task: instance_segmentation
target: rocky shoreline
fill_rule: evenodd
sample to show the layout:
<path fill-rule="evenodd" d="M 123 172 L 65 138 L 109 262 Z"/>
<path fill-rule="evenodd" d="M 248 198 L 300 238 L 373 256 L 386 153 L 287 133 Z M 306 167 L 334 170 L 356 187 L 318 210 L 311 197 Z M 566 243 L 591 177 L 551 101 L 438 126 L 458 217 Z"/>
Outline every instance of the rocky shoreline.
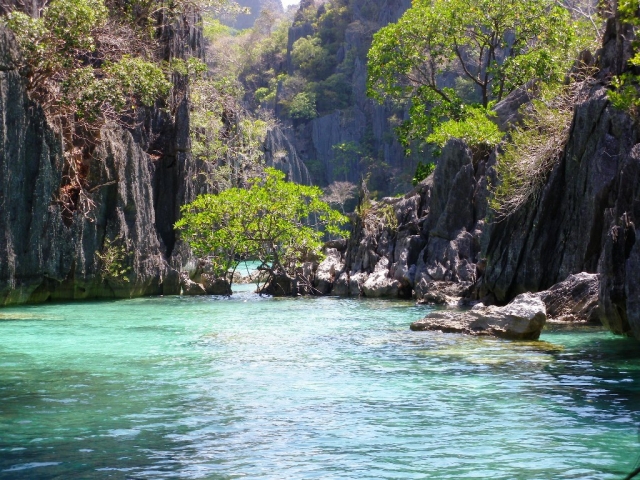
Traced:
<path fill-rule="evenodd" d="M 348 240 L 327 243 L 325 260 L 303 267 L 304 283 L 279 278 L 281 292 L 414 299 L 419 303 L 478 308 L 506 307 L 520 295 L 530 292 L 539 296 L 550 319 L 599 322 L 615 333 L 640 338 L 640 246 L 637 222 L 640 226 L 640 133 L 633 117 L 613 107 L 607 97 L 610 77 L 624 72 L 632 50 L 619 19 L 610 19 L 602 48 L 596 55 L 599 71 L 582 100 L 576 105 L 567 144 L 539 192 L 503 221 L 495 222 L 489 209 L 490 185 L 496 183 L 495 154 L 475 154 L 460 140 L 451 140 L 443 149 L 434 173 L 402 197 L 369 202 L 365 191 Z M 141 112 L 140 128 L 132 132 L 115 127 L 105 128 L 87 176 L 88 191 L 95 206 L 90 217 L 79 211 L 67 216 L 55 199 L 62 180 L 62 144 L 46 124 L 42 111 L 27 98 L 17 69 L 15 44 L 9 33 L 0 28 L 0 64 L 3 70 L 0 109 L 16 121 L 4 124 L 0 133 L 0 230 L 0 305 L 95 298 L 119 298 L 163 294 L 229 294 L 228 284 L 198 270 L 198 263 L 173 229 L 181 205 L 209 190 L 198 174 L 204 168 L 189 155 L 189 107 L 187 97 L 176 98 L 169 111 L 152 110 Z M 188 21 L 167 26 L 189 42 L 169 46 L 173 56 L 201 55 L 202 39 Z M 97 254 L 108 255 L 107 246 L 117 245 L 130 269 L 126 281 L 102 275 Z M 495 107 L 499 124 L 509 124 L 531 98 L 516 91 Z M 160 159 L 150 157 L 149 151 L 163 151 Z M 177 79 L 176 92 L 187 88 Z"/>
<path fill-rule="evenodd" d="M 477 335 L 488 335 L 517 340 L 537 340 L 547 322 L 578 324 L 599 324 L 598 309 L 598 300 L 599 282 L 597 274 L 580 273 L 569 277 L 564 281 L 543 292 L 520 294 L 505 306 L 485 306 L 482 302 L 475 303 L 471 309 L 463 310 L 457 307 L 464 304 L 465 299 L 459 298 L 452 309 L 437 311 L 429 314 L 423 319 L 411 324 L 410 328 L 415 331 L 430 330 Z"/>
<path fill-rule="evenodd" d="M 350 241 L 327 248 L 327 258 L 317 267 L 316 286 L 322 293 L 374 297 L 409 298 L 413 295 L 418 302 L 444 305 L 473 306 L 477 301 L 486 306 L 507 305 L 521 294 L 531 292 L 541 297 L 551 318 L 599 322 L 615 333 L 640 338 L 640 244 L 636 223 L 640 222 L 640 139 L 636 123 L 627 113 L 613 107 L 607 97 L 608 78 L 625 70 L 631 49 L 624 37 L 624 27 L 615 18 L 608 21 L 602 49 L 596 54 L 599 71 L 580 102 L 576 105 L 567 143 L 537 195 L 532 196 L 516 211 L 502 221 L 495 221 L 488 206 L 490 184 L 496 184 L 495 154 L 475 156 L 462 141 L 452 140 L 444 147 L 434 173 L 402 198 L 386 198 L 374 204 L 356 220 Z M 500 124 L 513 118 L 529 98 L 516 91 L 495 107 Z"/>

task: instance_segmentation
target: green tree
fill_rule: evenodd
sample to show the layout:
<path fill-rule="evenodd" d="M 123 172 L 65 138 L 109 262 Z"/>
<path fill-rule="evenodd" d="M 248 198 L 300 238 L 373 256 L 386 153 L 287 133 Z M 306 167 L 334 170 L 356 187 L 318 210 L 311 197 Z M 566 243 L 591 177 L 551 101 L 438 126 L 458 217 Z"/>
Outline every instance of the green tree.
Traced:
<path fill-rule="evenodd" d="M 30 90 L 47 83 L 55 75 L 77 66 L 78 62 L 76 58 L 79 54 L 85 54 L 95 51 L 94 30 L 105 25 L 108 17 L 108 11 L 102 0 L 55 0 L 42 10 L 40 18 L 34 18 L 20 11 L 13 11 L 7 14 L 6 19 L 7 25 L 15 35 L 22 54 L 21 72 L 27 80 Z"/>
<path fill-rule="evenodd" d="M 416 171 L 412 180 L 412 185 L 415 186 L 430 175 L 435 171 L 435 164 L 431 162 L 427 163 L 423 163 L 422 161 L 419 161 L 416 167 Z"/>
<path fill-rule="evenodd" d="M 351 141 L 333 145 L 332 148 L 334 157 L 332 162 L 334 176 L 336 177 L 343 176 L 345 181 L 348 181 L 349 174 L 357 170 L 358 162 L 363 157 L 363 153 L 362 149 L 358 143 Z"/>
<path fill-rule="evenodd" d="M 629 60 L 625 70 L 619 75 L 614 76 L 611 80 L 611 87 L 614 87 L 609 93 L 609 97 L 612 103 L 615 107 L 626 111 L 634 117 L 638 117 L 640 112 L 640 76 L 636 73 L 640 63 L 640 41 L 637 36 L 638 26 L 640 26 L 640 14 L 639 16 L 640 2 L 637 0 L 620 0 L 616 2 L 617 8 L 616 15 L 620 21 L 633 26 L 635 35 L 631 44 L 634 54 Z"/>
<path fill-rule="evenodd" d="M 320 38 L 309 36 L 298 39 L 293 45 L 291 55 L 292 61 L 295 67 L 299 69 L 304 74 L 306 78 L 315 79 L 321 79 L 326 77 L 328 72 L 335 66 L 335 59 L 321 44 Z"/>
<path fill-rule="evenodd" d="M 151 106 L 159 99 L 167 96 L 172 85 L 153 57 L 153 42 L 147 37 L 143 40 L 132 25 L 121 22 L 114 10 L 120 11 L 111 3 L 109 9 L 103 0 L 50 0 L 39 12 L 37 19 L 17 10 L 8 12 L 4 18 L 5 25 L 14 33 L 21 54 L 18 67 L 24 79 L 28 97 L 41 105 L 50 124 L 59 134 L 64 143 L 64 175 L 56 197 L 68 219 L 76 210 L 86 215 L 94 205 L 87 188 L 87 169 L 84 163 L 93 153 L 93 148 L 100 137 L 100 129 L 108 122 L 131 126 L 137 117 L 135 109 L 141 105 Z"/>
<path fill-rule="evenodd" d="M 314 89 L 316 93 L 318 111 L 326 113 L 335 111 L 337 109 L 342 109 L 347 108 L 352 100 L 352 90 L 353 86 L 349 78 L 343 73 L 333 74 L 323 81 L 314 84 Z"/>
<path fill-rule="evenodd" d="M 397 23 L 391 24 L 376 33 L 368 57 L 368 94 L 381 102 L 387 99 L 410 101 L 410 120 L 400 129 L 401 139 L 406 143 L 411 139 L 424 139 L 444 120 L 461 121 L 470 115 L 468 107 L 457 90 L 451 86 L 450 77 L 456 75 L 468 78 L 479 92 L 481 108 L 487 109 L 492 101 L 497 101 L 535 77 L 548 82 L 561 82 L 579 47 L 575 26 L 568 11 L 554 0 L 416 0 Z"/>
<path fill-rule="evenodd" d="M 43 9 L 39 18 L 33 18 L 19 11 L 7 13 L 6 22 L 16 37 L 22 54 L 21 72 L 27 82 L 27 90 L 32 98 L 42 104 L 53 125 L 62 125 L 65 140 L 71 144 L 78 123 L 88 131 L 99 128 L 105 120 L 116 120 L 123 109 L 139 104 L 149 106 L 169 92 L 171 85 L 161 68 L 153 62 L 111 48 L 109 52 L 99 51 L 96 39 L 107 27 L 110 13 L 102 0 L 53 0 Z M 93 57 L 102 60 L 92 62 Z"/>
<path fill-rule="evenodd" d="M 191 152 L 197 160 L 207 163 L 210 167 L 207 180 L 217 192 L 228 188 L 247 185 L 248 178 L 259 175 L 263 168 L 264 160 L 264 143 L 268 130 L 273 127 L 273 120 L 256 118 L 245 111 L 241 104 L 240 99 L 244 91 L 236 79 L 226 76 L 218 78 L 214 75 L 194 79 L 191 83 L 191 104 L 192 108 L 190 120 Z"/>
<path fill-rule="evenodd" d="M 317 116 L 316 105 L 316 97 L 314 93 L 301 92 L 295 95 L 289 103 L 288 108 L 289 115 L 295 120 L 309 120 Z"/>
<path fill-rule="evenodd" d="M 266 168 L 266 177 L 253 179 L 249 189 L 232 188 L 215 195 L 201 195 L 192 203 L 182 207 L 182 217 L 175 226 L 199 257 L 210 257 L 216 274 L 231 281 L 232 274 L 240 261 L 246 259 L 259 259 L 263 269 L 269 272 L 270 280 L 278 276 L 284 276 L 295 280 L 302 262 L 320 255 L 323 233 L 318 227 L 323 227 L 326 232 L 337 235 L 343 234 L 339 227 L 348 220 L 322 200 L 323 191 L 317 187 L 305 186 L 285 181 L 283 173 L 272 168 Z M 314 225 L 309 222 L 312 218 L 318 222 Z"/>

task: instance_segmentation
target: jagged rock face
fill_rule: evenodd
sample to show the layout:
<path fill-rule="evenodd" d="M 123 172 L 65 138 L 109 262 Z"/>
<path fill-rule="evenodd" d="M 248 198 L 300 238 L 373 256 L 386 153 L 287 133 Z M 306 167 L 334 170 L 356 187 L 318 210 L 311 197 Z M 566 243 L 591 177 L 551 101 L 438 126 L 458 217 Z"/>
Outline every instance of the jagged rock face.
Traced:
<path fill-rule="evenodd" d="M 494 175 L 491 166 L 494 159 L 476 163 L 463 143 L 453 141 L 445 148 L 434 175 L 403 199 L 386 199 L 383 203 L 393 206 L 399 226 L 394 233 L 387 228 L 372 228 L 359 219 L 344 256 L 345 268 L 334 283 L 333 294 L 396 295 L 396 291 L 387 288 L 382 278 L 399 281 L 398 296 L 412 288 L 418 301 L 432 303 L 457 303 L 449 293 L 455 291 L 489 302 L 505 303 L 524 292 L 541 292 L 565 280 L 542 296 L 549 300 L 552 317 L 568 315 L 587 320 L 598 318 L 615 333 L 640 335 L 640 250 L 636 225 L 640 222 L 640 148 L 637 128 L 630 117 L 610 105 L 603 87 L 596 85 L 586 101 L 577 106 L 568 142 L 562 157 L 554 167 L 540 193 L 503 222 L 486 224 L 488 190 L 486 177 Z M 576 278 L 569 276 L 580 272 L 589 279 L 584 298 L 580 297 Z M 375 272 L 375 278 L 368 286 L 379 285 L 377 289 L 363 288 Z M 563 303 L 554 302 L 555 294 L 563 297 Z"/>
<path fill-rule="evenodd" d="M 508 305 L 501 307 L 478 304 L 470 310 L 464 312 L 448 311 L 437 311 L 429 314 L 423 319 L 411 324 L 410 329 L 416 331 L 433 330 L 448 333 L 462 333 L 477 336 L 494 336 L 502 338 L 517 340 L 537 340 L 546 322 L 546 307 L 540 298 L 532 294 L 526 293 L 518 296 Z"/>
<path fill-rule="evenodd" d="M 0 239 L 0 305 L 52 299 L 75 299 L 105 296 L 127 296 L 159 293 L 167 268 L 161 254 L 155 229 L 148 156 L 133 141 L 130 134 L 119 129 L 104 129 L 88 173 L 89 198 L 95 207 L 85 214 L 78 210 L 71 216 L 65 216 L 61 205 L 57 200 L 62 179 L 63 156 L 59 139 L 48 126 L 43 111 L 27 99 L 20 76 L 12 63 L 17 56 L 12 36 L 0 26 L 0 105 L 2 145 L 0 149 L 0 228 L 3 233 Z M 105 238 L 125 247 L 128 254 L 123 260 L 130 271 L 126 279 L 104 279 L 99 274 L 100 266 L 96 254 L 104 250 Z"/>
<path fill-rule="evenodd" d="M 596 322 L 599 320 L 598 313 L 598 303 L 600 284 L 598 274 L 592 274 L 581 272 L 574 275 L 570 275 L 567 279 L 540 293 L 539 296 L 546 306 L 547 314 L 549 319 L 564 321 L 573 321 Z"/>
<path fill-rule="evenodd" d="M 444 150 L 434 175 L 402 199 L 386 199 L 383 203 L 393 207 L 399 226 L 394 233 L 385 227 L 375 228 L 358 219 L 345 255 L 345 268 L 334 283 L 333 294 L 385 295 L 380 269 L 387 269 L 386 278 L 400 281 L 399 295 L 413 288 L 418 301 L 433 303 L 455 303 L 438 282 L 454 282 L 460 291 L 489 302 L 505 303 L 522 293 L 543 291 L 579 272 L 601 275 L 599 287 L 591 285 L 589 301 L 575 312 L 571 306 L 571 315 L 592 320 L 597 317 L 614 332 L 640 337 L 640 250 L 636 225 L 640 222 L 640 148 L 637 128 L 630 117 L 610 105 L 603 87 L 596 85 L 586 101 L 577 106 L 568 142 L 562 157 L 554 167 L 540 193 L 503 222 L 486 224 L 488 190 L 486 177 L 494 175 L 491 166 L 494 159 L 476 163 L 462 142 L 450 142 Z M 363 288 L 374 271 L 379 291 Z M 571 288 L 557 287 L 552 291 L 564 291 L 569 297 L 575 293 Z M 593 289 L 599 289 L 598 301 L 593 303 Z M 382 258 L 388 259 L 383 268 L 377 266 Z"/>
<path fill-rule="evenodd" d="M 601 278 L 599 302 L 600 306 L 599 314 L 603 323 L 615 333 L 633 335 L 640 340 L 640 241 L 640 152 L 640 145 L 635 145 L 628 155 L 624 156 L 620 162 L 620 172 L 614 185 L 615 197 L 614 205 L 604 212 L 603 249 L 598 266 Z"/>
<path fill-rule="evenodd" d="M 563 157 L 554 167 L 539 195 L 502 222 L 492 224 L 487 236 L 483 255 L 488 261 L 485 288 L 494 294 L 499 302 L 503 302 L 524 291 L 541 291 L 577 272 L 596 273 L 604 236 L 604 211 L 612 206 L 615 196 L 614 187 L 618 180 L 622 161 L 637 139 L 630 117 L 610 106 L 604 88 L 597 86 L 587 100 L 576 108 L 573 123 Z"/>
<path fill-rule="evenodd" d="M 268 166 L 274 167 L 286 174 L 286 180 L 305 185 L 311 185 L 311 179 L 307 167 L 300 159 L 296 150 L 282 130 L 278 125 L 268 130 L 264 145 L 265 155 L 265 161 Z"/>
<path fill-rule="evenodd" d="M 19 77 L 13 72 L 2 80 L 2 88 L 14 89 L 15 97 L 4 97 L 0 103 L 7 128 L 9 114 L 15 129 L 3 131 L 5 140 L 0 161 L 2 168 L 0 188 L 2 229 L 4 233 L 0 242 L 0 304 L 7 304 L 44 301 L 48 299 L 79 299 L 97 297 L 125 297 L 161 293 L 168 268 L 162 255 L 155 228 L 148 157 L 133 140 L 130 134 L 119 129 L 103 129 L 101 142 L 97 148 L 87 178 L 93 207 L 86 215 L 77 210 L 71 217 L 64 218 L 62 207 L 55 201 L 61 181 L 62 154 L 58 140 L 48 128 L 42 112 L 27 101 Z M 125 255 L 120 259 L 130 272 L 120 278 L 107 278 L 100 274 L 102 266 L 97 254 L 104 253 L 106 238 L 115 245 L 124 247 Z"/>
<path fill-rule="evenodd" d="M 11 34 L 0 25 L 0 139 L 0 227 L 3 233 L 0 239 L 0 305 L 44 301 L 48 299 L 79 299 L 101 297 L 127 297 L 162 293 L 177 294 L 180 290 L 179 270 L 188 269 L 192 262 L 191 252 L 184 245 L 176 243 L 172 227 L 179 214 L 179 207 L 206 189 L 198 179 L 201 167 L 189 155 L 189 110 L 184 81 L 177 77 L 172 114 L 156 109 L 140 109 L 140 127 L 129 133 L 116 126 L 103 129 L 92 159 L 88 160 L 87 189 L 91 209 L 78 209 L 72 214 L 65 213 L 57 200 L 62 180 L 63 156 L 61 142 L 49 127 L 41 109 L 28 100 L 19 74 L 13 64 L 18 54 Z M 202 38 L 194 22 L 184 19 L 162 29 L 168 54 L 173 58 L 202 49 Z M 121 261 L 126 273 L 118 277 L 103 274 L 104 261 L 99 256 L 105 254 L 111 244 L 123 249 Z M 155 162 L 147 151 L 163 154 Z"/>
<path fill-rule="evenodd" d="M 167 60 L 174 58 L 180 58 L 185 59 L 190 56 L 194 56 L 198 58 L 204 58 L 204 40 L 201 26 L 202 20 L 200 14 L 193 9 L 184 14 L 178 16 L 170 14 L 169 17 L 159 18 L 159 44 L 163 47 L 164 51 L 163 57 Z"/>
<path fill-rule="evenodd" d="M 389 269 L 389 261 L 387 257 L 382 257 L 373 271 L 362 285 L 362 291 L 366 297 L 397 297 L 399 292 L 400 282 L 397 280 L 388 277 Z"/>
<path fill-rule="evenodd" d="M 372 297 L 410 297 L 414 290 L 418 301 L 431 301 L 430 293 L 435 281 L 464 282 L 464 289 L 477 280 L 476 266 L 487 204 L 486 171 L 492 159 L 475 162 L 465 144 L 457 140 L 449 142 L 443 151 L 433 176 L 425 180 L 403 198 L 387 198 L 373 206 L 369 214 L 357 218 L 343 258 L 344 268 L 334 283 L 332 293 L 338 295 L 362 295 Z M 328 261 L 336 265 L 335 251 Z M 323 262 L 319 268 L 327 269 Z"/>
<path fill-rule="evenodd" d="M 640 219 L 640 136 L 636 122 L 624 112 L 613 107 L 608 100 L 605 85 L 611 75 L 623 72 L 632 53 L 630 26 L 621 25 L 618 18 L 608 20 L 598 64 L 601 84 L 595 86 L 586 100 L 576 107 L 568 142 L 561 159 L 554 167 L 540 194 L 525 205 L 505 222 L 494 225 L 483 237 L 483 254 L 488 262 L 481 292 L 490 293 L 499 301 L 505 301 L 522 291 L 542 291 L 576 272 L 598 273 L 600 278 L 597 314 L 603 324 L 615 333 L 633 335 L 640 340 L 640 262 L 637 225 Z"/>
<path fill-rule="evenodd" d="M 195 267 L 195 262 L 188 247 L 177 236 L 173 226 L 180 217 L 180 207 L 194 200 L 197 195 L 212 192 L 212 186 L 206 182 L 206 175 L 213 167 L 205 162 L 195 160 L 191 155 L 190 122 L 190 109 L 188 79 L 175 73 L 172 79 L 174 86 L 168 108 L 141 109 L 139 121 L 140 126 L 133 131 L 135 141 L 146 151 L 153 155 L 152 161 L 153 204 L 155 212 L 155 226 L 160 238 L 163 253 L 172 267 L 178 270 L 186 269 L 192 271 Z M 163 46 L 163 54 L 165 59 L 196 57 L 204 59 L 204 40 L 200 26 L 203 21 L 198 14 L 193 13 L 177 18 L 171 18 L 171 22 L 161 26 L 159 43 Z"/>
<path fill-rule="evenodd" d="M 545 290 L 576 272 L 600 273 L 599 317 L 614 333 L 634 334 L 640 338 L 640 302 L 636 286 L 638 282 L 636 231 L 635 225 L 640 217 L 638 188 L 640 163 L 638 130 L 632 119 L 625 113 L 614 108 L 609 102 L 604 87 L 596 86 L 586 101 L 577 106 L 568 142 L 561 160 L 556 164 L 540 194 L 503 222 L 491 225 L 483 240 L 483 255 L 488 260 L 481 294 L 493 294 L 498 302 L 504 302 L 521 292 Z"/>
<path fill-rule="evenodd" d="M 637 124 L 628 114 L 613 107 L 609 102 L 605 85 L 610 75 L 623 72 L 632 53 L 628 28 L 612 19 L 608 23 L 599 63 L 601 73 L 586 99 L 576 106 L 567 144 L 538 194 L 501 222 L 488 221 L 488 176 L 495 185 L 494 158 L 477 162 L 463 144 L 451 141 L 444 150 L 433 176 L 401 200 L 387 199 L 380 203 L 393 207 L 399 226 L 394 231 L 386 226 L 371 228 L 376 222 L 357 219 L 344 258 L 345 267 L 333 285 L 333 294 L 384 294 L 384 289 L 364 291 L 369 278 L 375 271 L 375 284 L 382 285 L 381 272 L 388 268 L 385 278 L 400 281 L 399 295 L 412 288 L 419 302 L 457 303 L 450 293 L 463 292 L 476 301 L 505 304 L 523 292 L 540 292 L 554 317 L 570 316 L 590 320 L 597 317 L 613 332 L 640 337 L 640 247 L 638 226 L 640 222 L 640 132 Z M 518 121 L 517 107 L 528 100 L 528 93 L 517 91 L 499 106 L 499 123 L 506 125 Z M 382 217 L 382 209 L 377 206 L 377 216 Z"/>
<path fill-rule="evenodd" d="M 62 154 L 57 137 L 47 127 L 43 112 L 27 100 L 22 81 L 14 63 L 18 53 L 11 36 L 5 28 L 0 27 L 0 132 L 2 144 L 0 150 L 0 231 L 0 300 L 1 304 L 24 302 L 41 282 L 48 266 L 55 267 L 55 261 L 50 264 L 48 247 L 41 242 L 47 237 L 51 218 L 49 210 L 54 191 L 61 179 Z M 62 231 L 61 246 L 67 246 L 67 239 Z M 60 235 L 61 225 L 57 225 L 54 239 Z M 57 223 L 62 224 L 62 219 L 58 218 Z"/>
<path fill-rule="evenodd" d="M 353 109 L 348 112 L 338 110 L 328 115 L 313 119 L 310 123 L 312 149 L 308 152 L 309 156 L 308 160 L 312 159 L 322 164 L 326 173 L 326 183 L 337 180 L 357 182 L 359 177 L 358 170 L 342 171 L 336 163 L 334 146 L 343 143 L 351 143 L 358 144 L 364 135 L 366 124 L 366 117 L 364 112 L 358 109 Z"/>
<path fill-rule="evenodd" d="M 493 118 L 494 121 L 502 131 L 506 131 L 521 122 L 523 118 L 522 112 L 520 108 L 535 98 L 537 93 L 537 85 L 535 81 L 531 81 L 526 84 L 516 89 L 510 94 L 502 100 L 496 104 L 492 111 L 496 114 Z"/>
<path fill-rule="evenodd" d="M 333 284 L 336 279 L 336 275 L 343 269 L 342 259 L 339 251 L 334 248 L 328 248 L 326 251 L 326 258 L 318 267 L 315 273 L 315 287 L 320 294 L 328 294 L 331 290 Z"/>
<path fill-rule="evenodd" d="M 338 181 L 349 181 L 358 183 L 366 172 L 366 166 L 357 158 L 352 158 L 348 167 L 343 166 L 345 160 L 336 153 L 335 146 L 346 143 L 355 145 L 363 152 L 370 151 L 372 156 L 396 172 L 413 171 L 418 160 L 417 155 L 406 156 L 403 148 L 398 141 L 394 132 L 398 119 L 404 115 L 389 105 L 380 105 L 366 96 L 366 80 L 367 76 L 366 55 L 374 32 L 391 22 L 397 21 L 412 4 L 407 0 L 377 0 L 373 2 L 351 2 L 352 20 L 344 32 L 344 40 L 336 55 L 338 64 L 348 58 L 354 58 L 353 63 L 339 68 L 340 72 L 347 71 L 351 88 L 351 100 L 348 105 L 329 111 L 321 112 L 320 116 L 302 124 L 296 124 L 294 129 L 287 130 L 287 134 L 303 162 L 308 165 L 315 164 L 313 183 L 323 185 Z M 291 61 L 291 52 L 294 41 L 314 33 L 313 25 L 301 22 L 290 28 L 288 39 L 287 74 L 294 75 L 294 67 Z M 389 183 L 389 171 L 378 168 L 371 181 L 382 191 L 391 191 L 393 186 Z M 285 122 L 291 120 L 277 107 L 275 114 Z"/>
<path fill-rule="evenodd" d="M 493 157 L 474 165 L 471 153 L 461 141 L 451 141 L 444 150 L 434 174 L 429 206 L 429 213 L 423 224 L 423 234 L 427 239 L 427 244 L 418 257 L 414 284 L 418 300 L 426 295 L 431 281 L 446 281 L 463 282 L 470 285 L 477 280 L 476 265 L 480 248 L 480 237 L 484 229 L 484 219 L 487 213 L 487 198 L 488 194 L 486 178 L 487 170 L 494 161 Z"/>

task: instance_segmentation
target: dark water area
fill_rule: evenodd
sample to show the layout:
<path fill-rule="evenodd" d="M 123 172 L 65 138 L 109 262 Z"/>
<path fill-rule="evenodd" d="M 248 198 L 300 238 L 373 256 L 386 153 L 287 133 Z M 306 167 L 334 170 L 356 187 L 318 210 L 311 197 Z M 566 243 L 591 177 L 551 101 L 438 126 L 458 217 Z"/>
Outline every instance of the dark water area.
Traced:
<path fill-rule="evenodd" d="M 409 302 L 328 298 L 272 299 L 257 296 L 241 286 L 232 298 L 204 297 L 168 297 L 94 303 L 42 305 L 0 309 L 0 478 L 32 479 L 181 478 L 229 479 L 234 478 L 295 479 L 319 478 L 394 479 L 442 478 L 541 479 L 621 479 L 633 469 L 640 458 L 640 344 L 597 329 L 547 329 L 539 342 L 514 342 L 408 330 L 409 323 L 424 316 L 429 309 Z"/>

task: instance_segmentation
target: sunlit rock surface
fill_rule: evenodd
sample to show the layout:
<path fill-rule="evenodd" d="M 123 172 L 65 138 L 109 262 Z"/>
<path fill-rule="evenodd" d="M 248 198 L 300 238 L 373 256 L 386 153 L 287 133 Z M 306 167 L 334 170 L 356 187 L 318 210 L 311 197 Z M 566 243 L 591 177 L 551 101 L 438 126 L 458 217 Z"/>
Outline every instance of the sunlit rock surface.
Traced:
<path fill-rule="evenodd" d="M 516 340 L 535 340 L 539 338 L 540 333 L 546 322 L 546 308 L 544 303 L 537 295 L 525 293 L 518 296 L 505 307 L 477 305 L 470 310 L 461 312 L 444 310 L 431 313 L 423 319 L 411 324 L 410 328 L 415 331 L 430 330 L 435 330 L 447 333 L 461 333 L 480 336 L 487 335 Z"/>

